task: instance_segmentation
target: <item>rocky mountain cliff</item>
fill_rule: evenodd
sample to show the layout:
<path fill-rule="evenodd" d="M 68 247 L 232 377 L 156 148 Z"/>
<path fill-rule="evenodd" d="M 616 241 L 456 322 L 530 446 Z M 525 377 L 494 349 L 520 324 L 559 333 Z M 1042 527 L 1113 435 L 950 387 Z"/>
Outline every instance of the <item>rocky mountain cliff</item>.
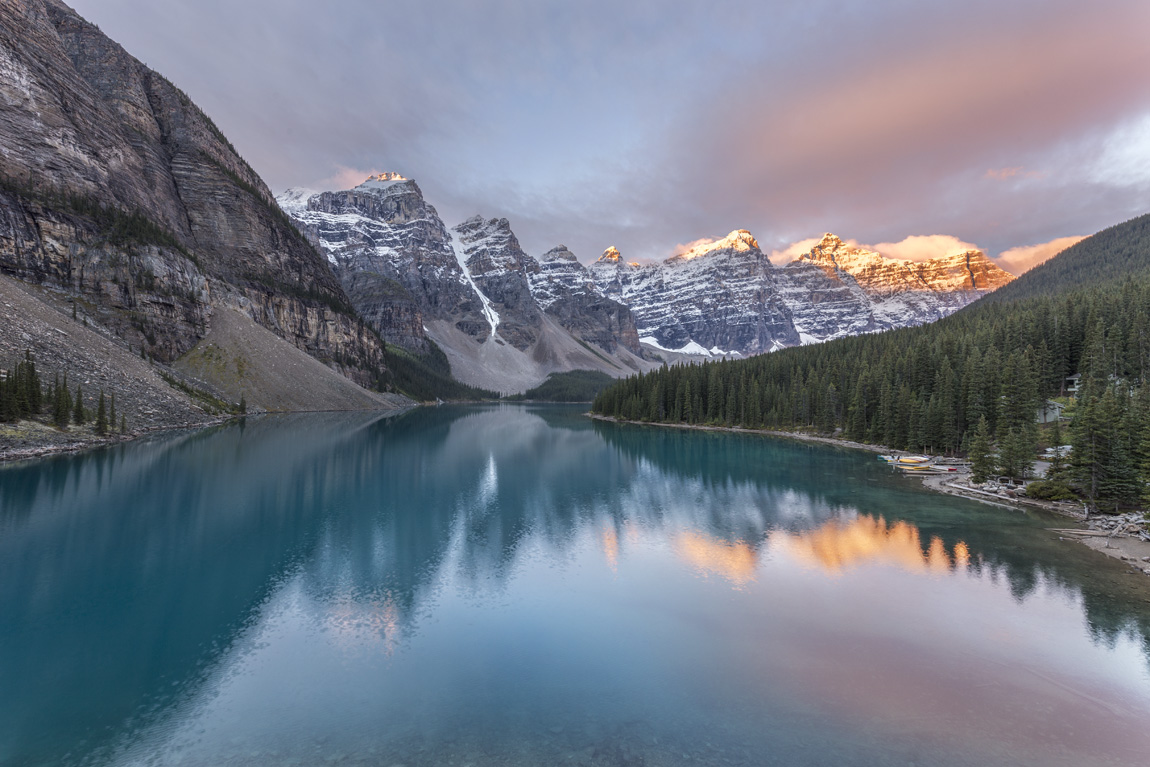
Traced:
<path fill-rule="evenodd" d="M 0 11 L 0 270 L 26 281 L 64 291 L 76 298 L 85 314 L 149 356 L 168 363 L 190 351 L 208 332 L 218 308 L 235 308 L 282 339 L 362 383 L 373 383 L 383 367 L 383 346 L 356 315 L 348 297 L 326 261 L 283 214 L 267 187 L 202 111 L 181 90 L 145 66 L 58 0 L 3 0 Z"/>
<path fill-rule="evenodd" d="M 631 308 L 642 339 L 653 346 L 682 353 L 752 355 L 802 343 L 813 343 L 843 336 L 926 323 L 947 315 L 1014 279 L 979 251 L 971 251 L 922 262 L 901 261 L 848 245 L 829 233 L 807 254 L 784 266 L 773 265 L 749 232 L 740 230 L 654 265 L 627 264 L 616 248 L 609 248 L 589 270 L 596 287 L 603 295 L 615 295 Z"/>
<path fill-rule="evenodd" d="M 750 232 L 741 229 L 656 264 L 628 263 L 614 246 L 588 267 L 561 245 L 536 258 L 524 253 L 507 220 L 474 217 L 448 230 L 413 181 L 386 173 L 345 192 L 287 191 L 277 199 L 310 239 L 327 253 L 357 309 L 388 339 L 414 349 L 421 342 L 420 328 L 445 350 L 461 380 L 505 390 L 577 363 L 617 375 L 686 357 L 748 356 L 799 344 L 927 322 L 949 314 L 1013 278 L 980 253 L 973 251 L 913 264 L 847 245 L 830 233 L 806 255 L 783 267 L 772 264 Z M 552 348 L 574 339 L 599 358 L 583 355 L 577 362 Z"/>
<path fill-rule="evenodd" d="M 502 391 L 520 391 L 540 383 L 549 373 L 575 369 L 597 369 L 619 376 L 655 365 L 644 358 L 629 308 L 595 291 L 584 267 L 566 249 L 556 248 L 539 261 L 523 251 L 507 219 L 485 219 L 477 215 L 448 230 L 414 181 L 392 174 L 371 177 L 351 190 L 328 192 L 290 189 L 276 199 L 308 238 L 326 253 L 356 308 L 385 339 L 418 352 L 432 339 L 448 356 L 454 374 L 465 382 Z"/>
<path fill-rule="evenodd" d="M 617 250 L 610 247 L 592 267 L 591 273 L 605 295 L 617 292 L 635 316 L 641 340 L 661 349 L 704 354 L 755 354 L 799 343 L 788 307 L 780 299 L 774 267 L 761 252 L 755 239 L 747 230 L 738 230 L 722 239 L 675 256 L 657 265 L 626 264 Z"/>
<path fill-rule="evenodd" d="M 907 326 L 935 320 L 954 312 L 981 296 L 1010 282 L 1014 277 L 1000 268 L 980 251 L 972 250 L 926 261 L 914 262 L 885 258 L 879 253 L 847 245 L 834 234 L 826 234 L 818 244 L 793 264 L 797 273 L 807 264 L 817 267 L 829 280 L 843 282 L 850 278 L 871 301 L 876 329 Z"/>

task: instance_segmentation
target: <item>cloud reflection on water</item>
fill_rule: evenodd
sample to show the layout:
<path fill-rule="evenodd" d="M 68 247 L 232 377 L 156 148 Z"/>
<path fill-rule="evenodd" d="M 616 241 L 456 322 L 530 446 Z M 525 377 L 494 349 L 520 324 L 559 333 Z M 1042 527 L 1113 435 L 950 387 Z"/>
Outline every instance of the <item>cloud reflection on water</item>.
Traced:
<path fill-rule="evenodd" d="M 847 595 L 842 581 L 880 578 L 889 570 L 933 577 L 966 573 L 991 590 L 1002 584 L 1019 604 L 1046 604 L 1053 593 L 1083 615 L 1099 648 L 1150 636 L 1150 623 L 1136 596 L 1121 591 L 1116 565 L 1097 562 L 1044 536 L 1034 523 L 953 499 L 924 496 L 882 473 L 870 457 L 759 438 L 601 425 L 564 408 L 428 408 L 391 421 L 358 414 L 253 419 L 237 426 L 3 470 L 0 480 L 0 612 L 10 620 L 0 627 L 0 748 L 51 762 L 78 732 L 107 732 L 112 741 L 149 731 L 203 691 L 223 690 L 249 656 L 260 657 L 260 636 L 276 637 L 277 626 L 298 620 L 348 656 L 397 658 L 435 636 L 444 608 L 474 610 L 476 642 L 483 638 L 483 616 L 496 615 L 522 588 L 524 571 L 556 590 L 586 582 L 587 592 L 537 592 L 536 617 L 583 610 L 583 644 L 559 644 L 570 658 L 605 638 L 594 633 L 598 607 L 648 579 L 683 591 L 683 599 L 715 599 L 714 579 L 737 599 L 783 599 L 789 594 Z M 450 697 L 456 683 L 446 662 L 421 683 Z M 636 647 L 637 656 L 611 659 L 621 669 L 642 668 L 651 647 Z M 672 632 L 685 629 L 659 611 L 639 614 Z M 746 616 L 720 615 L 743 631 Z M 545 640 L 551 628 L 546 622 L 531 626 Z M 67 696 L 44 679 L 66 680 Z M 526 641 L 514 659 L 531 657 Z"/>

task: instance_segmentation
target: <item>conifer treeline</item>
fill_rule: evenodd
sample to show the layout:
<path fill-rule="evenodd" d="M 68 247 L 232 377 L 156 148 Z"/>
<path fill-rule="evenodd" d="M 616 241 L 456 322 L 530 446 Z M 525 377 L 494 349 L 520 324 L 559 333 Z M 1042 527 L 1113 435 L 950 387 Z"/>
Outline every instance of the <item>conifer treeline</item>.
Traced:
<path fill-rule="evenodd" d="M 92 412 L 85 406 L 82 386 L 77 384 L 74 398 L 65 375 L 62 381 L 58 373 L 46 387 L 43 383 L 30 350 L 26 351 L 24 358 L 0 373 L 0 422 L 13 422 L 23 419 L 37 419 L 48 420 L 58 428 L 64 429 L 73 424 L 81 426 L 93 419 Z M 102 436 L 117 428 L 115 397 L 113 393 L 109 410 L 105 393 L 101 389 L 94 418 L 94 431 Z M 126 432 L 126 419 L 121 413 L 120 432 Z"/>
<path fill-rule="evenodd" d="M 0 378 L 0 421 L 11 422 L 40 412 L 43 404 L 43 387 L 30 352 L 26 352 L 25 358 L 9 368 Z"/>
<path fill-rule="evenodd" d="M 1135 463 L 1142 461 L 1150 476 L 1150 387 L 1143 386 L 1150 374 L 1150 275 L 1120 283 L 1010 303 L 981 303 L 934 324 L 785 350 L 748 359 L 669 367 L 625 379 L 598 395 L 592 411 L 629 420 L 831 432 L 841 429 L 845 438 L 902 449 L 942 452 L 966 451 L 982 419 L 988 434 L 1001 445 L 1016 440 L 1033 445 L 1036 410 L 1045 398 L 1066 393 L 1068 376 L 1083 373 L 1073 436 L 1077 444 L 1088 424 L 1098 459 L 1088 469 L 1078 465 L 1074 478 L 1086 482 L 1091 499 L 1131 499 L 1138 489 L 1114 480 L 1124 470 L 1133 478 Z"/>

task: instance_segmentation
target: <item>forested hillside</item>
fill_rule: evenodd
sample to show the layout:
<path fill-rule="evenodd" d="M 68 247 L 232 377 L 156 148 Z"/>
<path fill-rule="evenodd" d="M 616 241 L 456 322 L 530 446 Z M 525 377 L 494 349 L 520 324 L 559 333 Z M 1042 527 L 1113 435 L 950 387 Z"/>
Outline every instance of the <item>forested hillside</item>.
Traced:
<path fill-rule="evenodd" d="M 1022 277 L 1009 288 L 1034 297 L 1010 301 L 983 301 L 932 325 L 790 349 L 745 360 L 672 367 L 628 379 L 600 393 L 592 410 L 623 419 L 842 433 L 846 438 L 904 449 L 959 453 L 993 439 L 1003 473 L 1021 473 L 1032 460 L 1039 437 L 1034 418 L 1044 398 L 1066 394 L 1068 376 L 1083 374 L 1071 432 L 1075 448 L 1066 479 L 1093 501 L 1133 501 L 1144 484 L 1133 480 L 1139 468 L 1150 481 L 1150 387 L 1145 386 L 1150 358 L 1150 244 L 1146 239 L 1148 216 L 1099 233 L 1052 260 L 1044 273 Z M 1070 288 L 1062 279 L 1085 283 L 1083 254 L 1094 254 L 1099 273 L 1125 276 L 1083 288 Z"/>
<path fill-rule="evenodd" d="M 984 298 L 983 302 L 1007 302 L 1042 295 L 1054 295 L 1070 288 L 1095 286 L 1109 283 L 1150 270 L 1150 214 L 1146 214 L 1097 233 L 1068 248 L 1053 258 L 1029 271 L 1018 279 Z"/>

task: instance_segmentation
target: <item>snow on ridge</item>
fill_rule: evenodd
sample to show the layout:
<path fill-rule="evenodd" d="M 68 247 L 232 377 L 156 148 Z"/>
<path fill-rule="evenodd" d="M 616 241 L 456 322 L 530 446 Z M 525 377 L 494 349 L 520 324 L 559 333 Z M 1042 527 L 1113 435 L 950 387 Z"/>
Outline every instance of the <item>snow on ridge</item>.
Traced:
<path fill-rule="evenodd" d="M 289 214 L 301 213 L 306 211 L 308 202 L 310 198 L 320 193 L 312 189 L 300 187 L 292 187 L 277 195 L 275 199 L 280 208 Z"/>
<path fill-rule="evenodd" d="M 405 191 L 414 185 L 413 181 L 397 173 L 390 173 L 386 172 L 371 176 L 351 190 L 377 194 L 389 192 L 396 187 L 403 186 Z"/>
<path fill-rule="evenodd" d="M 733 250 L 737 252 L 748 251 L 752 249 L 759 250 L 759 244 L 752 234 L 747 229 L 739 229 L 731 232 L 725 237 L 710 241 L 700 243 L 682 253 L 677 254 L 666 260 L 676 262 L 689 261 L 719 250 Z"/>
<path fill-rule="evenodd" d="M 481 301 L 482 311 L 491 328 L 493 338 L 497 336 L 496 330 L 500 320 L 498 313 L 494 309 L 492 303 L 475 282 L 466 263 L 466 256 L 462 243 L 457 239 L 458 233 L 452 232 L 449 240 L 452 250 L 466 280 Z"/>
<path fill-rule="evenodd" d="M 679 349 L 670 349 L 661 345 L 654 336 L 644 336 L 639 339 L 641 343 L 649 345 L 662 351 L 692 355 L 709 357 L 718 356 L 720 357 L 729 355 L 738 354 L 738 352 L 721 350 L 716 346 L 708 350 L 700 344 L 693 340 L 687 341 L 689 342 Z"/>

